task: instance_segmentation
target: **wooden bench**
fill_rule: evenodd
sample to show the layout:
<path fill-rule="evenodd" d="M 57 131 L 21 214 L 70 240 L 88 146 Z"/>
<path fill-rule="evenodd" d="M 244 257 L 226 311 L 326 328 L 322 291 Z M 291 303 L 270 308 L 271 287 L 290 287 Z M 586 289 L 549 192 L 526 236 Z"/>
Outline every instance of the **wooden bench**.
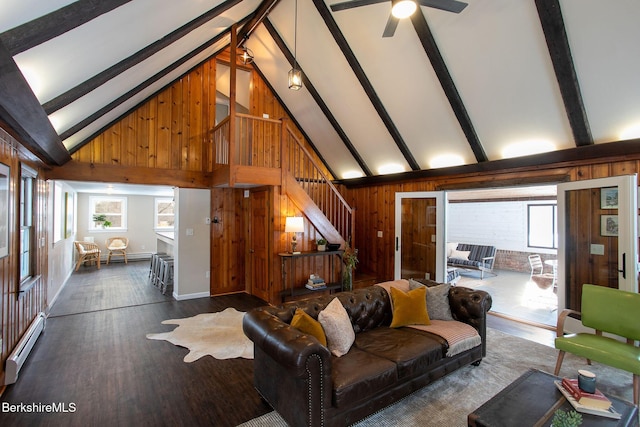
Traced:
<path fill-rule="evenodd" d="M 633 397 L 635 405 L 639 405 L 640 385 L 640 348 L 637 343 L 640 339 L 640 323 L 637 318 L 640 311 L 640 294 L 596 285 L 586 284 L 582 287 L 581 312 L 569 309 L 563 310 L 558 319 L 555 346 L 559 351 L 554 375 L 558 375 L 566 352 L 586 358 L 589 364 L 593 361 L 633 373 Z M 566 334 L 564 326 L 567 316 L 579 318 L 583 326 L 594 329 L 594 332 L 586 332 Z M 603 332 L 623 339 L 622 341 L 613 337 L 604 336 Z"/>

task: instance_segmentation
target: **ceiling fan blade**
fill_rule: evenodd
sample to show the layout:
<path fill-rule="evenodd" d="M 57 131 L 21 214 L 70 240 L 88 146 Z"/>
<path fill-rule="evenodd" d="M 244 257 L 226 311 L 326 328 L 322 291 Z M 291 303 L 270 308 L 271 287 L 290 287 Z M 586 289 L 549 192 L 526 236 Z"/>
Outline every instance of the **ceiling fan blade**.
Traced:
<path fill-rule="evenodd" d="M 350 1 L 346 1 L 339 3 L 332 4 L 330 7 L 333 12 L 354 8 L 357 7 L 386 2 L 388 2 L 391 0 L 352 0 Z"/>
<path fill-rule="evenodd" d="M 399 19 L 390 14 L 386 25 L 383 33 L 382 37 L 392 37 L 394 34 L 398 25 L 399 21 Z"/>
<path fill-rule="evenodd" d="M 419 0 L 418 3 L 423 6 L 434 8 L 455 13 L 459 13 L 469 4 L 455 0 Z"/>

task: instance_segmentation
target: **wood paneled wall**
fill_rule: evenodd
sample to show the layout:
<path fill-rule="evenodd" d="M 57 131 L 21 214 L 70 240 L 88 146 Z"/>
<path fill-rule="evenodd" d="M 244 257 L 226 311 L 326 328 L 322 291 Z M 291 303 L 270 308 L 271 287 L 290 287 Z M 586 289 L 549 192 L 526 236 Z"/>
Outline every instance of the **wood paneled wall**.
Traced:
<path fill-rule="evenodd" d="M 2 346 L 0 346 L 0 384 L 4 384 L 4 368 L 6 360 L 38 312 L 47 310 L 47 297 L 46 293 L 47 273 L 47 195 L 48 191 L 46 182 L 39 176 L 35 183 L 34 190 L 34 226 L 36 246 L 34 264 L 35 282 L 28 290 L 19 295 L 19 222 L 18 218 L 19 208 L 19 188 L 21 163 L 26 163 L 33 168 L 39 166 L 28 162 L 20 153 L 24 150 L 16 140 L 7 133 L 4 129 L 0 128 L 0 162 L 10 167 L 9 206 L 9 255 L 0 259 L 0 309 Z"/>
<path fill-rule="evenodd" d="M 358 188 L 344 189 L 345 198 L 355 210 L 356 219 L 355 224 L 356 229 L 354 247 L 359 249 L 359 268 L 375 275 L 377 281 L 392 280 L 394 275 L 395 197 L 396 192 L 423 191 L 433 191 L 466 188 L 480 188 L 522 185 L 529 181 L 539 183 L 542 178 L 550 183 L 581 180 L 637 173 L 640 171 L 640 156 L 635 154 L 624 158 L 599 159 L 598 161 L 542 166 L 503 172 L 489 172 L 481 174 L 446 176 Z M 382 237 L 378 237 L 378 231 L 382 231 Z"/>
<path fill-rule="evenodd" d="M 216 107 L 216 58 L 212 58 L 195 68 L 152 97 L 73 153 L 71 162 L 46 172 L 48 179 L 112 182 L 125 182 L 145 184 L 172 185 L 187 188 L 207 188 L 211 186 L 213 167 L 212 137 L 211 130 L 215 127 Z M 287 119 L 290 126 L 316 158 L 311 146 L 293 124 L 282 106 L 258 73 L 252 72 L 252 81 L 250 91 L 251 114 L 261 117 L 265 113 L 274 119 Z M 222 61 L 228 60 L 228 55 L 223 52 L 220 56 Z M 330 175 L 325 167 L 324 172 Z"/>

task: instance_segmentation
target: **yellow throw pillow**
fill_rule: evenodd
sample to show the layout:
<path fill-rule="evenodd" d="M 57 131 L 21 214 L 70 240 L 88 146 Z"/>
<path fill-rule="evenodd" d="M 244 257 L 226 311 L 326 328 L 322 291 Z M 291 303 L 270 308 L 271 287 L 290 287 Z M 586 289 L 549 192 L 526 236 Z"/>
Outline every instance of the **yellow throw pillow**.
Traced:
<path fill-rule="evenodd" d="M 323 346 L 327 346 L 327 342 L 325 333 L 323 328 L 321 324 L 301 309 L 297 308 L 291 323 L 291 327 L 292 326 L 303 332 L 307 334 L 315 337 Z"/>
<path fill-rule="evenodd" d="M 391 297 L 393 304 L 393 317 L 390 327 L 395 328 L 410 325 L 428 325 L 431 323 L 426 306 L 426 287 L 422 287 L 410 291 L 406 293 L 395 288 L 391 288 Z"/>

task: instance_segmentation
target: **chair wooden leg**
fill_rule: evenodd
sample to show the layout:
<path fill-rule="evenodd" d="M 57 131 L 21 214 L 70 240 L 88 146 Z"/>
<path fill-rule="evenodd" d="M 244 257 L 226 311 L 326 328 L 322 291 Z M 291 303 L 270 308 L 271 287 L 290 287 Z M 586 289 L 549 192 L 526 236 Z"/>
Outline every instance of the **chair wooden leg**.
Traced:
<path fill-rule="evenodd" d="M 561 365 L 562 365 L 565 353 L 565 351 L 559 351 L 559 352 L 555 369 L 554 374 L 554 375 L 558 376 L 560 371 Z"/>

